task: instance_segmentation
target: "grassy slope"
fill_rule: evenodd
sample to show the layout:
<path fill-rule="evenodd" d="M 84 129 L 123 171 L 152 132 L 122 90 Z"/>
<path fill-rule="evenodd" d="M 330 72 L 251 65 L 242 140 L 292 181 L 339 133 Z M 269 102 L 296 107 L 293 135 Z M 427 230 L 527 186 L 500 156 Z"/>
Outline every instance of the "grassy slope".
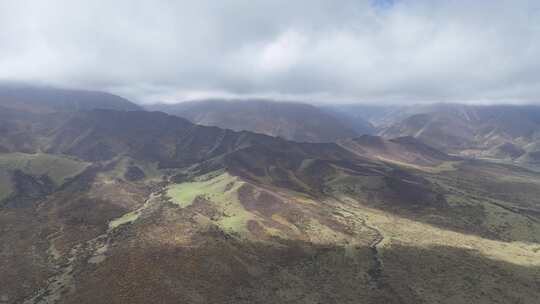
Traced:
<path fill-rule="evenodd" d="M 56 185 L 61 185 L 69 178 L 75 176 L 83 171 L 88 165 L 88 163 L 69 157 L 40 153 L 35 154 L 17 153 L 2 153 L 0 156 L 0 200 L 8 197 L 13 190 L 13 187 L 10 176 L 10 171 L 15 170 L 20 170 L 27 174 L 38 176 L 41 175 L 48 175 Z"/>
<path fill-rule="evenodd" d="M 215 203 L 215 207 L 225 215 L 219 220 L 218 225 L 227 231 L 241 232 L 245 231 L 247 221 L 253 216 L 243 208 L 238 199 L 238 190 L 244 183 L 237 178 L 226 173 L 222 173 L 218 175 L 212 174 L 203 177 L 196 181 L 173 185 L 168 188 L 167 194 L 171 197 L 173 202 L 183 208 L 190 206 L 196 198 L 203 198 L 208 201 Z"/>
<path fill-rule="evenodd" d="M 125 179 L 125 174 L 129 166 L 136 166 L 144 172 L 145 176 L 144 181 L 149 182 L 162 180 L 161 179 L 164 173 L 159 170 L 156 162 L 137 161 L 131 158 L 127 157 L 120 157 L 115 163 L 113 168 L 105 172 L 102 172 L 98 175 L 103 179 L 109 181 L 116 179 Z"/>
<path fill-rule="evenodd" d="M 509 303 L 536 303 L 540 276 L 540 243 L 532 242 L 494 240 L 470 233 L 454 231 L 369 206 L 353 192 L 343 192 L 339 198 L 316 198 L 298 195 L 291 191 L 280 191 L 295 208 L 292 213 L 284 212 L 289 206 L 274 210 L 271 215 L 262 213 L 265 209 L 251 210 L 238 196 L 246 182 L 227 173 L 216 172 L 188 182 L 169 186 L 167 193 L 177 205 L 166 204 L 152 215 L 152 220 L 138 219 L 126 228 L 138 235 L 132 246 L 127 242 L 116 243 L 103 261 L 82 282 L 80 292 L 71 297 L 69 303 L 86 303 L 104 301 L 116 297 L 119 292 L 128 292 L 133 303 L 143 303 L 149 298 L 158 297 L 168 304 L 180 300 L 196 303 L 273 303 L 278 302 L 307 303 L 358 303 L 358 298 L 367 303 Z M 257 231 L 245 229 L 250 219 L 266 227 L 268 218 L 298 229 L 298 234 L 279 234 L 278 238 L 262 238 L 260 233 L 272 235 L 272 230 Z M 348 176 L 341 171 L 327 182 L 337 192 L 336 185 L 355 184 L 378 189 L 384 184 L 379 178 Z M 379 276 L 374 270 L 373 253 L 369 246 L 375 246 L 381 263 Z M 103 284 L 109 286 L 104 293 L 88 292 Z M 376 244 L 377 237 L 374 231 L 380 233 L 382 240 Z M 208 213 L 225 214 L 213 218 Z M 162 285 L 165 276 L 169 285 Z M 258 187 L 257 194 L 265 192 Z M 144 277 L 144 284 L 137 283 Z M 196 198 L 204 198 L 203 204 Z M 336 222 L 324 222 L 329 218 Z"/>
<path fill-rule="evenodd" d="M 5 170 L 21 170 L 27 174 L 36 175 L 41 175 L 46 174 L 58 185 L 62 184 L 65 180 L 76 175 L 86 168 L 88 163 L 65 156 L 52 155 L 40 153 L 36 154 L 14 153 L 8 153 L 4 154 L 0 154 L 0 169 Z"/>
<path fill-rule="evenodd" d="M 490 258 L 520 265 L 533 266 L 540 266 L 540 224 L 527 218 L 521 214 L 504 209 L 490 203 L 493 198 L 479 196 L 475 193 L 466 191 L 447 193 L 446 198 L 452 203 L 469 204 L 482 207 L 485 213 L 477 218 L 487 229 L 491 229 L 501 234 L 506 241 L 486 238 L 470 233 L 453 231 L 421 221 L 405 218 L 401 214 L 366 206 L 366 202 L 370 200 L 368 191 L 388 191 L 387 186 L 382 178 L 370 176 L 352 176 L 338 171 L 326 182 L 328 194 L 340 200 L 335 201 L 331 198 L 329 204 L 342 214 L 349 214 L 352 218 L 364 220 L 380 230 L 387 237 L 384 242 L 384 246 L 389 246 L 393 243 L 424 247 L 443 246 L 474 250 Z M 536 183 L 540 182 L 540 176 L 531 175 L 524 179 L 521 172 L 508 172 L 508 174 L 495 177 L 499 180 L 527 183 Z M 437 172 L 451 173 L 451 176 L 460 175 L 459 166 L 453 166 Z M 512 207 L 512 200 L 498 202 Z M 433 170 L 429 169 L 429 174 L 433 174 Z M 440 175 L 429 175 L 433 178 Z M 314 200 L 313 204 L 321 204 Z"/>
<path fill-rule="evenodd" d="M 447 171 L 437 174 L 431 174 L 427 177 L 445 190 L 447 200 L 454 209 L 476 214 L 463 215 L 468 216 L 474 215 L 477 221 L 476 225 L 492 233 L 501 239 L 510 241 L 515 240 L 534 242 L 540 242 L 540 220 L 527 210 L 540 210 L 540 175 L 533 172 L 485 163 L 463 163 L 451 171 Z"/>
<path fill-rule="evenodd" d="M 359 298 L 368 303 L 537 303 L 540 278 L 540 226 L 523 215 L 492 203 L 528 208 L 537 204 L 533 190 L 540 184 L 540 177 L 532 173 L 512 171 L 501 175 L 499 167 L 448 163 L 434 170 L 422 168 L 406 168 L 427 178 L 443 192 L 449 204 L 448 213 L 438 213 L 430 208 L 404 211 L 408 202 L 401 201 L 399 206 L 377 205 L 372 194 L 391 191 L 385 178 L 367 171 L 363 175 L 337 169 L 325 175 L 322 184 L 325 196 L 312 196 L 272 184 L 272 175 L 263 176 L 265 184 L 257 185 L 223 171 L 213 172 L 184 183 L 169 185 L 164 192 L 175 204 L 165 203 L 161 194 L 146 196 L 140 188 L 157 177 L 131 183 L 121 179 L 131 160 L 121 158 L 112 169 L 97 174 L 88 193 L 94 204 L 81 203 L 57 215 L 52 208 L 49 216 L 67 217 L 63 239 L 67 235 L 84 245 L 79 247 L 100 258 L 87 262 L 81 252 L 76 265 L 77 293 L 62 296 L 66 303 L 103 303 L 119 301 L 120 294 L 129 296 L 131 303 L 145 303 L 157 297 L 164 303 L 188 302 L 193 303 L 273 303 L 278 302 L 307 303 L 358 303 Z M 40 156 L 39 161 L 15 155 L 3 165 L 15 164 L 23 169 L 42 173 L 43 163 L 69 165 L 49 156 Z M 81 239 L 87 229 L 76 232 L 81 220 L 102 229 L 107 238 L 100 239 L 109 249 L 103 254 L 91 248 L 102 248 L 89 241 L 85 243 Z M 461 221 L 495 233 L 487 237 L 465 225 L 461 229 L 445 227 L 447 221 Z M 278 177 L 293 179 L 304 187 L 311 185 L 297 173 L 290 170 Z M 161 176 L 154 166 L 136 163 L 149 176 Z M 505 185 L 512 190 L 502 194 L 489 190 Z M 72 171 L 63 169 L 54 173 L 58 181 Z M 305 161 L 299 170 L 308 174 L 311 162 Z M 71 200 L 61 201 L 69 206 L 75 201 Z M 378 256 L 381 265 L 374 262 L 374 255 Z M 96 234 L 86 237 L 92 241 Z M 118 208 L 107 211 L 111 205 Z"/>

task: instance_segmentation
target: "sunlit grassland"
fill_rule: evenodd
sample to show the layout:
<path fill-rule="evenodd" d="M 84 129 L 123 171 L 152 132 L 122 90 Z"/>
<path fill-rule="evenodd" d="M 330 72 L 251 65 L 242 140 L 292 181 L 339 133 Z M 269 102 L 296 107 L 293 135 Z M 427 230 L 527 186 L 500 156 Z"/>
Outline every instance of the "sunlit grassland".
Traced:
<path fill-rule="evenodd" d="M 389 159 L 379 156 L 378 159 L 385 162 L 407 168 L 414 169 L 434 174 L 449 171 L 455 171 L 459 165 L 463 161 L 445 161 L 437 165 L 433 166 L 423 166 L 405 162 L 403 162 L 396 160 Z"/>
<path fill-rule="evenodd" d="M 141 207 L 137 209 L 127 213 L 122 216 L 115 219 L 109 222 L 109 229 L 114 229 L 124 224 L 132 223 L 136 221 L 147 208 L 149 208 L 156 196 L 153 193 L 145 202 Z"/>
<path fill-rule="evenodd" d="M 238 200 L 235 192 L 243 183 L 238 182 L 236 178 L 226 173 L 219 175 L 219 176 L 200 181 L 182 183 L 170 186 L 167 193 L 172 199 L 174 203 L 182 207 L 190 206 L 194 199 L 200 196 L 213 201 L 219 202 L 230 201 L 234 201 Z"/>
<path fill-rule="evenodd" d="M 225 215 L 218 220 L 217 224 L 225 230 L 237 232 L 245 232 L 247 221 L 255 217 L 254 215 L 244 209 L 238 198 L 238 189 L 244 185 L 244 182 L 233 176 L 227 173 L 222 173 L 216 176 L 210 174 L 205 176 L 206 180 L 200 178 L 197 181 L 171 185 L 167 190 L 167 194 L 172 200 L 172 202 L 183 208 L 189 207 L 198 196 L 212 203 L 215 208 Z"/>
<path fill-rule="evenodd" d="M 457 232 L 448 230 L 424 223 L 404 218 L 384 211 L 366 207 L 358 207 L 351 198 L 351 204 L 343 203 L 339 203 L 343 209 L 359 218 L 365 219 L 368 224 L 377 228 L 384 235 L 385 239 L 383 248 L 397 244 L 428 248 L 436 246 L 445 246 L 476 251 L 483 256 L 495 260 L 526 266 L 540 266 L 540 244 L 536 243 L 516 241 L 509 242 L 487 239 L 476 235 Z"/>
<path fill-rule="evenodd" d="M 505 230 L 504 235 L 508 241 L 487 238 L 476 234 L 451 230 L 425 222 L 419 221 L 386 211 L 365 206 L 365 198 L 361 194 L 368 191 L 384 190 L 385 186 L 384 180 L 378 176 L 351 176 L 339 171 L 327 180 L 325 185 L 333 196 L 340 199 L 327 198 L 331 203 L 320 204 L 327 200 L 303 197 L 297 201 L 293 192 L 280 192 L 296 204 L 300 204 L 310 209 L 318 205 L 320 210 L 338 211 L 336 217 L 340 218 L 339 214 L 344 214 L 350 222 L 343 219 L 343 223 L 350 226 L 353 221 L 355 236 L 348 237 L 313 218 L 301 225 L 277 215 L 272 216 L 272 220 L 289 227 L 300 235 L 307 236 L 311 242 L 325 244 L 363 243 L 372 239 L 372 231 L 362 228 L 362 222 L 380 231 L 384 238 L 380 245 L 381 251 L 396 245 L 429 249 L 440 246 L 444 246 L 461 250 L 469 250 L 489 259 L 524 266 L 540 266 L 540 246 L 531 235 L 539 231 L 537 226 L 531 227 L 531 223 L 526 218 L 499 207 L 481 198 L 474 199 L 467 195 L 457 193 L 446 196 L 450 204 L 455 207 L 461 205 L 477 205 L 484 214 L 482 225 L 491 230 Z M 169 186 L 167 194 L 173 202 L 183 208 L 189 208 L 197 197 L 201 197 L 212 204 L 215 209 L 225 214 L 214 222 L 226 231 L 245 232 L 248 220 L 254 220 L 262 224 L 258 215 L 248 211 L 242 205 L 238 197 L 238 191 L 246 182 L 225 172 L 219 172 L 200 177 L 194 181 Z M 305 214 L 310 214 L 308 209 L 304 209 Z M 448 163 L 448 168 L 453 166 Z"/>

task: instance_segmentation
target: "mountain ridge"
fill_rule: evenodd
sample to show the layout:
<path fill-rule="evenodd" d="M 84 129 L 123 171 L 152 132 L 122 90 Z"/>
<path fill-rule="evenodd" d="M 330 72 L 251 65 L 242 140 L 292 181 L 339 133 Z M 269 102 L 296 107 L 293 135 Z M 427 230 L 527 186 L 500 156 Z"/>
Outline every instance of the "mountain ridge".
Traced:
<path fill-rule="evenodd" d="M 290 140 L 304 142 L 330 142 L 344 138 L 358 136 L 358 129 L 344 121 L 341 121 L 333 115 L 315 106 L 306 103 L 292 102 L 281 102 L 261 99 L 253 100 L 230 100 L 214 99 L 212 100 L 203 100 L 174 104 L 148 105 L 147 109 L 160 111 L 186 118 L 194 123 L 230 129 L 237 131 L 244 130 L 279 137 Z"/>
<path fill-rule="evenodd" d="M 17 110 L 28 111 L 38 113 L 51 113 L 61 111 L 74 111 L 96 109 L 135 110 L 141 110 L 141 107 L 124 98 L 106 92 L 85 90 L 69 89 L 64 89 L 52 87 L 8 84 L 0 84 L 0 106 Z"/>
<path fill-rule="evenodd" d="M 8 303 L 123 303 L 128 296 L 131 303 L 146 303 L 159 299 L 164 303 L 190 302 L 199 303 L 257 303 L 292 302 L 357 303 L 359 298 L 368 303 L 416 303 L 450 299 L 465 303 L 479 300 L 488 304 L 494 297 L 503 301 L 535 303 L 538 293 L 536 281 L 540 270 L 540 218 L 540 174 L 515 166 L 451 157 L 410 137 L 389 140 L 375 136 L 364 136 L 335 143 L 301 143 L 255 133 L 195 125 L 187 120 L 160 112 L 100 110 L 40 114 L 14 110 L 1 116 L 2 145 L 8 150 L 0 154 L 0 241 L 7 245 L 1 262 L 0 293 Z M 471 285 L 471 272 L 482 275 Z"/>

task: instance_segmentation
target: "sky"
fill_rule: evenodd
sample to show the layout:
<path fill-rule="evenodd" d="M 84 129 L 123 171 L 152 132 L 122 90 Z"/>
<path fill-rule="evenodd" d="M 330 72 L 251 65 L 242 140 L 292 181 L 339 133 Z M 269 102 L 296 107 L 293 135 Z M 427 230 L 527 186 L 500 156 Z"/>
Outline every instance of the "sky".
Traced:
<path fill-rule="evenodd" d="M 482 103 L 540 103 L 540 2 L 535 0 L 294 0 L 208 0 L 186 1 L 160 0 L 91 0 L 0 0 L 0 82 L 15 82 L 109 91 L 142 103 L 171 102 L 213 97 L 238 98 L 256 97 L 331 103 L 342 102 L 387 103 L 457 102 Z"/>

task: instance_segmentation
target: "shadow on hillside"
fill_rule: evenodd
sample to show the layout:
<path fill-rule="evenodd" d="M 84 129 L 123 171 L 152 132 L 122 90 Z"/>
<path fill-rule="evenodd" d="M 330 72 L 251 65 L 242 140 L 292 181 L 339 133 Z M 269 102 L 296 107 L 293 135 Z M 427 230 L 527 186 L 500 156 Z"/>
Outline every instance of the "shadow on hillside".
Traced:
<path fill-rule="evenodd" d="M 531 209 L 527 209 L 519 204 L 525 196 L 530 197 L 540 193 L 540 186 L 533 184 L 518 183 L 509 181 L 496 183 L 493 179 L 489 179 L 486 172 L 475 173 L 484 168 L 472 168 L 468 165 L 466 169 L 435 174 L 429 174 L 418 171 L 405 170 L 399 167 L 395 167 L 381 175 L 367 175 L 368 177 L 340 188 L 328 191 L 324 194 L 332 198 L 341 195 L 348 196 L 358 201 L 363 206 L 381 210 L 405 218 L 461 233 L 477 235 L 484 238 L 501 241 L 540 242 L 537 231 L 540 231 L 540 216 Z M 368 181 L 370 177 L 373 181 L 379 178 L 383 181 L 376 187 L 370 186 Z M 467 172 L 467 180 L 463 179 L 461 172 Z M 493 188 L 500 188 L 496 192 Z"/>
<path fill-rule="evenodd" d="M 350 303 L 490 303 L 497 301 L 504 303 L 536 303 L 540 294 L 540 268 L 523 266 L 486 258 L 473 251 L 448 247 L 421 248 L 395 245 L 378 253 L 383 264 L 380 273 L 376 274 L 371 270 L 375 267 L 373 251 L 366 247 L 348 248 L 329 246 L 318 246 L 305 242 L 276 240 L 272 243 L 241 241 L 216 231 L 199 234 L 196 244 L 172 246 L 152 246 L 139 241 L 132 245 L 125 243 L 119 244 L 110 250 L 108 259 L 97 265 L 84 265 L 77 272 L 77 292 L 67 297 L 65 303 L 125 303 L 126 299 L 131 303 Z"/>

